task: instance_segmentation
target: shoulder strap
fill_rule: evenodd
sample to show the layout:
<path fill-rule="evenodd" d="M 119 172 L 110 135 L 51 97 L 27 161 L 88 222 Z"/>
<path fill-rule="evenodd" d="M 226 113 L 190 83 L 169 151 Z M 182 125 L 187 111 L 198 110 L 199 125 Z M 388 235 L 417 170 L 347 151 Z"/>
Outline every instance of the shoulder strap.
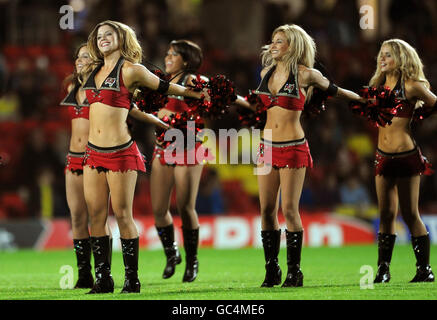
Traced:
<path fill-rule="evenodd" d="M 102 67 L 103 63 L 99 63 L 92 71 L 89 75 L 83 87 L 83 89 L 96 89 L 95 81 L 94 79 L 96 74 L 100 69 Z"/>
<path fill-rule="evenodd" d="M 259 92 L 260 93 L 270 93 L 268 89 L 268 81 L 276 67 L 277 66 L 272 66 L 266 73 L 262 79 L 258 87 L 255 91 L 255 93 Z"/>
<path fill-rule="evenodd" d="M 78 86 L 76 85 L 66 96 L 61 102 L 60 105 L 65 106 L 78 106 L 78 103 L 76 99 L 76 94 L 78 90 Z"/>

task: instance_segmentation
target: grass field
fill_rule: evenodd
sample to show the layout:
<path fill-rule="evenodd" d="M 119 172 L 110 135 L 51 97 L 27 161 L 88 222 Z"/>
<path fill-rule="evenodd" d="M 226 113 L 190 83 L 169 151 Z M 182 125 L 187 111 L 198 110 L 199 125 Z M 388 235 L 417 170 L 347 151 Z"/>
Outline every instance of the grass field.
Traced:
<path fill-rule="evenodd" d="M 362 265 L 370 265 L 376 270 L 377 250 L 375 244 L 366 246 L 349 246 L 338 248 L 314 248 L 304 247 L 302 255 L 302 268 L 304 275 L 304 288 L 260 288 L 264 275 L 263 249 L 216 250 L 212 249 L 199 249 L 199 276 L 194 283 L 181 283 L 184 267 L 184 261 L 177 267 L 175 275 L 171 279 L 163 280 L 161 276 L 165 260 L 162 250 L 152 251 L 142 250 L 140 254 L 139 273 L 142 289 L 140 294 L 119 294 L 123 284 L 124 274 L 121 252 L 114 252 L 112 273 L 115 283 L 115 294 L 95 295 L 86 295 L 87 289 L 73 290 L 60 288 L 60 281 L 63 274 L 59 272 L 64 264 L 74 266 L 74 276 L 76 281 L 75 253 L 71 250 L 41 252 L 26 250 L 11 252 L 0 252 L 0 300 L 96 300 L 131 300 L 135 299 L 150 300 L 389 300 L 393 299 L 412 300 L 437 300 L 437 287 L 436 283 L 413 284 L 409 283 L 415 272 L 415 260 L 411 245 L 396 245 L 391 266 L 392 281 L 388 284 L 375 284 L 373 289 L 360 289 L 360 279 L 366 275 L 359 272 Z M 282 247 L 280 255 L 280 262 L 284 279 L 286 271 L 286 250 Z M 437 246 L 432 246 L 431 251 L 431 264 L 437 272 Z"/>

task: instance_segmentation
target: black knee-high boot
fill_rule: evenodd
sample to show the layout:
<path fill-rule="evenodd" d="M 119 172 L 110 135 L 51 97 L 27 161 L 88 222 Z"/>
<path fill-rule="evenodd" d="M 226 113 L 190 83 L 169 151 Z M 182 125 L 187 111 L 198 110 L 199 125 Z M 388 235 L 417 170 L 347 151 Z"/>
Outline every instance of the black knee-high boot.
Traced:
<path fill-rule="evenodd" d="M 104 236 L 102 237 L 90 237 L 91 246 L 94 258 L 94 262 L 95 274 L 96 280 L 93 287 L 89 293 L 89 294 L 104 293 L 112 293 L 114 290 L 114 284 L 113 279 L 111 274 L 110 259 L 110 241 L 109 236 Z"/>
<path fill-rule="evenodd" d="M 188 229 L 182 228 L 183 232 L 184 243 L 184 247 L 186 255 L 186 267 L 183 278 L 183 282 L 191 282 L 195 280 L 197 276 L 198 272 L 198 264 L 197 254 L 199 242 L 199 229 Z"/>
<path fill-rule="evenodd" d="M 299 287 L 303 286 L 303 274 L 300 268 L 301 255 L 303 239 L 303 231 L 293 232 L 289 232 L 287 229 L 286 231 L 287 257 L 287 265 L 288 269 L 286 278 L 281 287 Z"/>
<path fill-rule="evenodd" d="M 279 285 L 281 281 L 282 272 L 278 263 L 278 256 L 280 249 L 281 230 L 261 231 L 261 235 L 264 252 L 265 260 L 266 264 L 265 265 L 266 273 L 265 278 L 261 286 L 262 287 L 272 287 L 275 285 Z"/>
<path fill-rule="evenodd" d="M 432 271 L 429 263 L 430 257 L 430 241 L 429 234 L 417 237 L 411 237 L 413 248 L 416 258 L 416 274 L 414 278 L 409 282 L 434 282 L 435 277 Z"/>
<path fill-rule="evenodd" d="M 109 255 L 109 259 L 110 269 L 112 265 L 112 260 L 113 244 L 113 239 L 114 238 L 110 237 L 110 246 Z"/>
<path fill-rule="evenodd" d="M 91 270 L 91 246 L 89 237 L 84 239 L 73 239 L 74 249 L 76 255 L 78 271 L 78 280 L 74 288 L 92 288 L 94 283 L 94 282 Z"/>
<path fill-rule="evenodd" d="M 181 263 L 182 260 L 177 244 L 174 239 L 174 228 L 173 224 L 166 227 L 156 227 L 158 234 L 163 246 L 167 261 L 162 277 L 166 279 L 170 278 L 174 274 L 176 265 Z"/>
<path fill-rule="evenodd" d="M 125 267 L 125 280 L 123 288 L 121 293 L 139 293 L 141 285 L 138 276 L 138 269 L 139 247 L 139 238 L 129 239 L 124 239 L 120 238 L 121 242 L 122 248 L 123 259 Z"/>
<path fill-rule="evenodd" d="M 396 238 L 395 234 L 378 233 L 378 239 L 377 237 L 378 245 L 378 270 L 375 278 L 374 283 L 387 283 L 390 281 L 391 277 L 389 269 L 390 263 L 391 263 L 392 255 Z"/>

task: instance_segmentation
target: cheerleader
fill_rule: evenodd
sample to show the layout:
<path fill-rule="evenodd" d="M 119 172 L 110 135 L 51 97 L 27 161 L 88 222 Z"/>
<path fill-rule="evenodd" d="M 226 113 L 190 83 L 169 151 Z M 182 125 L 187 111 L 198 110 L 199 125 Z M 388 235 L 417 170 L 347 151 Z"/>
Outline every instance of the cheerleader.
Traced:
<path fill-rule="evenodd" d="M 266 275 L 261 287 L 271 287 L 281 283 L 282 272 L 278 263 L 278 256 L 280 249 L 281 232 L 277 218 L 279 191 L 281 191 L 281 206 L 286 222 L 286 231 L 287 261 L 288 271 L 282 287 L 298 287 L 303 285 L 303 275 L 300 266 L 303 237 L 303 229 L 299 211 L 299 202 L 307 168 L 312 168 L 313 162 L 305 135 L 300 123 L 300 118 L 306 101 L 311 94 L 313 87 L 324 91 L 327 96 L 336 97 L 352 100 L 361 100 L 357 94 L 338 87 L 322 75 L 320 71 L 313 68 L 315 59 L 316 47 L 313 39 L 300 27 L 296 25 L 283 25 L 273 31 L 271 44 L 263 48 L 262 59 L 261 83 L 253 93 L 257 94 L 267 108 L 267 116 L 259 151 L 258 164 L 258 177 L 261 219 L 261 236 L 264 250 Z M 271 141 L 265 138 L 267 131 L 271 132 Z M 241 100 L 236 101 L 247 108 L 249 103 L 241 104 Z"/>
<path fill-rule="evenodd" d="M 379 283 L 389 282 L 391 277 L 389 269 L 396 237 L 395 223 L 399 205 L 403 219 L 411 234 L 411 239 L 416 261 L 416 274 L 410 282 L 431 282 L 435 280 L 429 263 L 430 255 L 430 241 L 428 232 L 420 216 L 418 206 L 420 182 L 420 174 L 431 174 L 430 165 L 422 155 L 411 134 L 410 125 L 417 101 L 423 101 L 425 106 L 431 107 L 436 105 L 437 98 L 429 89 L 429 83 L 424 75 L 422 63 L 415 49 L 403 40 L 391 39 L 383 43 L 378 54 L 376 71 L 369 84 L 372 87 L 384 86 L 393 90 L 402 101 L 402 107 L 394 117 L 391 124 L 378 129 L 378 146 L 376 151 L 375 170 L 375 180 L 380 218 L 380 223 L 378 235 L 378 270 L 374 282 Z"/>
<path fill-rule="evenodd" d="M 90 213 L 91 231 L 91 241 L 95 264 L 96 282 L 89 293 L 104 293 L 113 292 L 114 287 L 109 260 L 109 238 L 105 228 L 108 204 L 106 200 L 110 192 L 112 207 L 119 227 L 125 271 L 125 281 L 121 293 L 140 292 L 140 282 L 138 278 L 138 265 L 139 237 L 133 218 L 132 209 L 137 172 L 145 172 L 144 159 L 136 144 L 132 139 L 127 126 L 126 121 L 131 105 L 132 93 L 139 87 L 146 87 L 160 92 L 199 99 L 202 94 L 188 89 L 182 86 L 161 80 L 138 62 L 142 61 L 142 50 L 134 32 L 130 27 L 119 22 L 107 20 L 98 24 L 89 35 L 88 42 L 90 53 L 95 62 L 84 86 L 90 107 L 90 128 L 84 163 L 84 189 L 86 202 Z M 151 118 L 151 122 L 163 126 L 165 126 Z"/>
<path fill-rule="evenodd" d="M 175 234 L 172 216 L 170 210 L 170 202 L 172 191 L 176 188 L 176 201 L 177 209 L 182 221 L 182 231 L 186 265 L 182 282 L 192 282 L 197 278 L 199 264 L 197 256 L 199 241 L 199 223 L 195 205 L 202 171 L 204 163 L 211 158 L 207 156 L 208 150 L 204 149 L 200 141 L 196 141 L 194 147 L 195 155 L 207 155 L 201 158 L 195 157 L 194 161 L 190 164 L 187 153 L 194 150 L 186 150 L 178 156 L 171 157 L 171 151 L 157 144 L 154 151 L 151 176 L 151 198 L 156 228 L 166 256 L 166 264 L 162 277 L 167 280 L 174 274 L 176 265 L 181 263 L 182 259 L 175 238 Z M 192 81 L 196 78 L 194 74 L 202 64 L 202 52 L 199 46 L 191 41 L 183 40 L 175 40 L 170 43 L 165 59 L 165 70 L 171 82 L 184 86 L 193 84 Z M 184 97 L 177 95 L 168 95 L 168 102 L 158 113 L 158 118 L 169 117 L 174 114 L 183 112 L 188 110 L 188 106 L 184 101 Z"/>
<path fill-rule="evenodd" d="M 74 73 L 65 81 L 69 82 L 67 95 L 60 104 L 68 107 L 68 112 L 71 119 L 71 134 L 69 150 L 66 160 L 65 174 L 66 192 L 67 201 L 71 216 L 72 226 L 73 243 L 77 261 L 78 273 L 78 280 L 74 288 L 92 288 L 94 282 L 91 270 L 91 248 L 88 227 L 88 212 L 85 200 L 83 186 L 83 162 L 85 151 L 86 143 L 88 139 L 89 125 L 88 114 L 89 116 L 89 105 L 84 91 L 81 87 L 82 77 L 81 71 L 87 67 L 92 62 L 86 42 L 78 47 L 75 54 L 75 64 Z"/>

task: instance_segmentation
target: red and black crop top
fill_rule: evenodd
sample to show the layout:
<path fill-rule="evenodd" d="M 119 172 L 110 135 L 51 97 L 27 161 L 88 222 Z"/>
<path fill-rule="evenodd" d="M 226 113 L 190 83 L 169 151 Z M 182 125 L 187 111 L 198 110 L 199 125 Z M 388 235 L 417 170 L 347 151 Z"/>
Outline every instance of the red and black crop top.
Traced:
<path fill-rule="evenodd" d="M 188 106 L 184 101 L 184 97 L 182 96 L 168 95 L 168 101 L 164 108 L 169 110 L 173 112 L 180 113 L 188 110 Z M 177 84 L 180 85 L 185 86 L 188 79 L 190 75 L 189 74 L 185 74 L 178 80 Z"/>
<path fill-rule="evenodd" d="M 88 101 L 90 105 L 97 102 L 105 104 L 112 107 L 130 109 L 132 95 L 125 86 L 123 80 L 121 73 L 121 68 L 124 62 L 124 58 L 120 57 L 114 68 L 104 81 L 98 90 L 95 83 L 95 76 L 101 68 L 103 64 L 99 64 L 92 72 L 85 83 L 84 87 Z"/>
<path fill-rule="evenodd" d="M 273 95 L 270 91 L 268 87 L 268 83 L 270 78 L 276 67 L 274 66 L 269 69 L 261 81 L 260 85 L 258 87 L 254 92 L 256 94 L 260 97 L 264 105 L 270 108 L 276 106 L 290 110 L 300 111 L 304 109 L 305 99 L 304 95 L 300 89 L 298 83 L 297 74 L 296 76 L 290 71 L 288 79 L 286 82 L 276 95 Z"/>
<path fill-rule="evenodd" d="M 67 95 L 62 101 L 60 105 L 68 107 L 68 111 L 71 118 L 71 119 L 80 118 L 89 119 L 89 105 L 87 97 L 82 103 L 79 103 L 76 98 L 77 93 L 80 87 L 79 85 L 76 85 Z"/>
<path fill-rule="evenodd" d="M 414 110 L 415 106 L 409 102 L 406 98 L 404 84 L 403 79 L 402 81 L 400 76 L 396 85 L 393 89 L 393 91 L 401 102 L 402 106 L 400 107 L 395 115 L 395 117 L 407 118 L 411 118 L 414 112 Z"/>

